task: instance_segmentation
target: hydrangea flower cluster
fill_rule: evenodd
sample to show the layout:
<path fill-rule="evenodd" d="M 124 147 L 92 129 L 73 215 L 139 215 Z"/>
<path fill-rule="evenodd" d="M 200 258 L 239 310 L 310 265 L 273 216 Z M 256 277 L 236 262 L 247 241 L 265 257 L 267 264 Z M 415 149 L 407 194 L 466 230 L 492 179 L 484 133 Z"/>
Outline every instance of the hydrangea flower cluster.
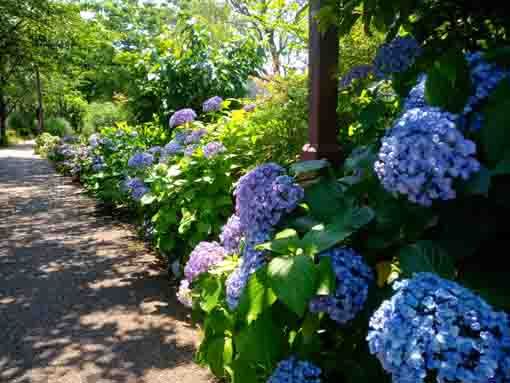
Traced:
<path fill-rule="evenodd" d="M 229 254 L 232 254 L 238 252 L 243 235 L 243 233 L 241 229 L 240 220 L 238 216 L 234 214 L 229 219 L 222 229 L 220 236 L 220 243 Z"/>
<path fill-rule="evenodd" d="M 236 198 L 236 211 L 240 219 L 242 230 L 248 235 L 260 233 L 267 233 L 271 231 L 274 225 L 278 223 L 284 213 L 292 211 L 297 205 L 304 195 L 304 190 L 295 182 L 293 178 L 285 175 L 285 170 L 279 165 L 273 163 L 270 163 L 259 166 L 245 175 L 238 182 L 234 194 Z"/>
<path fill-rule="evenodd" d="M 102 156 L 98 156 L 94 158 L 92 165 L 92 169 L 94 172 L 98 172 L 102 170 L 105 166 L 104 159 Z"/>
<path fill-rule="evenodd" d="M 198 144 L 193 144 L 188 146 L 187 146 L 184 151 L 184 155 L 189 157 L 190 155 L 191 157 L 199 146 Z"/>
<path fill-rule="evenodd" d="M 161 154 L 162 150 L 163 149 L 159 146 L 153 146 L 155 147 L 151 147 L 148 151 L 148 153 L 154 156 Z"/>
<path fill-rule="evenodd" d="M 509 77 L 509 73 L 500 68 L 496 64 L 485 61 L 481 52 L 466 54 L 466 59 L 470 68 L 471 81 L 474 88 L 474 94 L 470 96 L 464 110 L 464 114 L 470 114 L 477 105 L 489 96 L 492 91 L 497 87 L 501 80 Z"/>
<path fill-rule="evenodd" d="M 213 96 L 215 97 L 210 98 L 203 103 L 203 111 L 207 113 L 208 112 L 215 112 L 220 110 L 223 102 L 224 101 L 221 97 L 217 96 Z"/>
<path fill-rule="evenodd" d="M 200 274 L 208 271 L 210 267 L 222 261 L 226 257 L 226 252 L 224 248 L 216 242 L 200 242 L 192 252 L 184 270 L 184 274 L 187 280 L 191 282 Z"/>
<path fill-rule="evenodd" d="M 396 37 L 393 41 L 381 45 L 377 53 L 374 63 L 375 73 L 378 78 L 385 78 L 395 73 L 404 72 L 414 64 L 416 59 L 421 53 L 421 49 L 418 42 L 412 37 Z"/>
<path fill-rule="evenodd" d="M 124 189 L 131 194 L 131 197 L 136 200 L 140 200 L 144 195 L 150 191 L 150 189 L 145 185 L 143 181 L 136 177 L 132 178 L 128 177 L 125 182 L 124 185 Z"/>
<path fill-rule="evenodd" d="M 178 153 L 182 153 L 184 149 L 181 143 L 178 142 L 174 139 L 164 146 L 161 152 L 160 158 L 160 162 L 165 162 L 170 157 Z"/>
<path fill-rule="evenodd" d="M 358 65 L 360 66 L 355 66 L 350 69 L 349 72 L 344 75 L 341 79 L 339 84 L 340 90 L 349 87 L 355 80 L 368 78 L 370 74 L 374 72 L 374 67 L 371 65 Z"/>
<path fill-rule="evenodd" d="M 295 357 L 291 357 L 288 359 L 281 361 L 273 372 L 273 373 L 267 381 L 267 383 L 321 383 L 321 369 L 312 363 L 307 361 L 298 361 Z"/>
<path fill-rule="evenodd" d="M 367 337 L 371 353 L 376 355 L 385 370 L 392 375 L 393 383 L 424 382 L 434 376 L 438 383 L 508 383 L 510 378 L 510 319 L 506 313 L 496 311 L 478 296 L 467 289 L 453 282 L 445 280 L 432 273 L 418 273 L 410 280 L 394 283 L 395 295 L 389 300 L 384 302 L 373 315 L 370 321 L 370 330 Z"/>
<path fill-rule="evenodd" d="M 429 207 L 434 199 L 448 200 L 456 198 L 456 194 L 453 188 L 454 178 L 460 177 L 465 180 L 480 170 L 480 164 L 474 157 L 476 146 L 471 140 L 465 139 L 455 125 L 456 116 L 432 107 L 410 109 L 404 113 L 396 122 L 394 126 L 382 141 L 382 145 L 374 169 L 384 188 L 391 192 L 396 192 L 406 195 L 410 201 Z"/>
<path fill-rule="evenodd" d="M 421 74 L 418 78 L 417 83 L 411 90 L 408 95 L 404 102 L 404 110 L 409 110 L 415 108 L 422 108 L 428 105 L 425 99 L 425 89 L 427 77 L 426 74 Z"/>
<path fill-rule="evenodd" d="M 182 132 L 181 135 L 177 136 L 176 135 L 176 139 L 186 145 L 195 144 L 199 142 L 207 133 L 207 129 L 198 129 L 196 130 L 189 131 L 185 132 Z"/>
<path fill-rule="evenodd" d="M 89 145 L 93 148 L 97 148 L 100 144 L 100 135 L 96 134 L 92 134 L 89 138 L 88 141 Z"/>
<path fill-rule="evenodd" d="M 142 169 L 149 166 L 153 164 L 155 160 L 154 155 L 153 155 L 149 153 L 135 153 L 128 161 L 128 165 L 129 167 Z"/>
<path fill-rule="evenodd" d="M 181 279 L 180 285 L 178 291 L 176 295 L 179 302 L 185 306 L 188 307 L 192 307 L 192 291 L 190 288 L 190 283 L 187 279 L 183 279 L 182 281 Z"/>
<path fill-rule="evenodd" d="M 256 109 L 256 105 L 254 104 L 248 104 L 243 106 L 243 110 L 246 112 L 252 112 Z"/>
<path fill-rule="evenodd" d="M 369 284 L 373 281 L 374 277 L 373 273 L 368 265 L 364 262 L 363 258 L 351 249 L 343 248 L 333 248 L 321 254 L 321 257 L 328 257 L 331 259 L 334 272 L 336 276 L 337 284 L 336 290 L 334 295 L 327 295 L 317 296 L 311 300 L 309 305 L 310 311 L 315 313 L 322 312 L 328 313 L 331 319 L 341 324 L 343 324 L 353 319 L 362 309 L 368 296 Z"/>
<path fill-rule="evenodd" d="M 173 128 L 182 125 L 186 123 L 192 122 L 196 119 L 197 115 L 195 111 L 194 110 L 189 108 L 185 108 L 177 111 L 172 115 L 169 121 L 169 124 L 171 128 Z"/>
<path fill-rule="evenodd" d="M 220 142 L 216 141 L 214 141 L 207 144 L 202 148 L 205 158 L 210 158 L 215 156 L 218 154 L 223 153 L 227 150 L 225 146 Z"/>

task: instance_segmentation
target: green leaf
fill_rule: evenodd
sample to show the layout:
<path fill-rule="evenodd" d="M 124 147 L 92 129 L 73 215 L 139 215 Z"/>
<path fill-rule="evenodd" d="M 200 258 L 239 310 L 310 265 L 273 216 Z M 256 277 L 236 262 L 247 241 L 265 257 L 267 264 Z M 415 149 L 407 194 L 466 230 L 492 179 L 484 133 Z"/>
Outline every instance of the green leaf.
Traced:
<path fill-rule="evenodd" d="M 216 307 L 220 296 L 222 292 L 222 286 L 219 280 L 213 275 L 205 274 L 205 275 L 200 277 L 200 278 L 197 282 L 201 289 L 200 294 L 200 306 L 205 312 L 209 312 Z"/>
<path fill-rule="evenodd" d="M 494 166 L 504 159 L 506 153 L 510 148 L 510 131 L 508 127 L 510 123 L 510 116 L 508 112 L 510 109 L 510 84 L 506 81 L 501 81 L 500 85 L 495 89 L 489 98 L 488 102 L 483 110 L 485 122 L 482 127 L 481 132 L 481 137 L 482 145 L 489 163 Z"/>
<path fill-rule="evenodd" d="M 323 221 L 329 221 L 334 218 L 337 213 L 345 208 L 345 204 L 343 199 L 344 195 L 340 184 L 333 178 L 321 178 L 315 183 L 305 188 L 305 201 L 309 206 L 312 216 Z"/>
<path fill-rule="evenodd" d="M 273 364 L 280 360 L 286 342 L 286 338 L 282 328 L 274 322 L 270 312 L 266 312 L 248 326 L 244 327 L 234 338 L 236 347 L 237 357 L 241 361 L 265 365 L 268 368 L 272 368 Z"/>
<path fill-rule="evenodd" d="M 412 277 L 414 273 L 425 272 L 430 272 L 435 273 L 445 278 L 452 279 L 455 277 L 455 265 L 452 257 L 451 257 L 438 245 L 431 241 L 420 241 L 412 245 L 407 246 L 401 249 L 399 255 L 401 271 L 404 277 Z"/>
<path fill-rule="evenodd" d="M 315 172 L 326 168 L 330 166 L 330 163 L 326 160 L 311 160 L 307 161 L 303 161 L 290 165 L 290 171 L 294 176 L 298 176 L 303 174 Z"/>
<path fill-rule="evenodd" d="M 269 282 L 273 290 L 280 299 L 293 311 L 298 315 L 303 315 L 310 299 L 315 293 L 317 277 L 316 269 L 310 256 L 300 255 L 293 257 L 286 257 L 276 258 L 271 261 L 268 267 Z"/>
<path fill-rule="evenodd" d="M 206 317 L 204 323 L 204 329 L 206 336 L 225 335 L 226 332 L 232 332 L 235 323 L 231 313 L 222 307 L 215 307 Z"/>
<path fill-rule="evenodd" d="M 498 163 L 495 168 L 490 171 L 490 175 L 493 176 L 507 175 L 510 174 L 510 159 L 506 158 Z"/>
<path fill-rule="evenodd" d="M 301 241 L 296 231 L 292 229 L 285 229 L 277 234 L 273 240 L 269 242 L 261 244 L 256 246 L 256 249 L 263 250 L 268 250 L 277 253 L 287 255 L 293 252 L 301 247 Z"/>
<path fill-rule="evenodd" d="M 318 273 L 318 284 L 317 295 L 328 295 L 334 293 L 336 289 L 336 276 L 333 269 L 332 262 L 330 257 L 321 257 L 319 264 Z"/>
<path fill-rule="evenodd" d="M 218 377 L 222 377 L 225 376 L 225 366 L 230 364 L 232 362 L 233 354 L 233 347 L 232 338 L 228 337 L 220 337 L 214 339 L 209 342 L 206 353 L 206 359 L 212 372 Z"/>
<path fill-rule="evenodd" d="M 471 176 L 471 178 L 466 181 L 462 181 L 460 188 L 464 193 L 476 195 L 478 194 L 487 196 L 488 194 L 491 183 L 491 174 L 485 166 L 481 165 L 480 171 L 477 173 Z"/>
<path fill-rule="evenodd" d="M 374 163 L 377 158 L 377 153 L 374 145 L 370 145 L 368 146 L 359 148 L 352 152 L 350 156 L 346 160 L 344 164 L 344 169 L 346 173 L 352 173 L 358 170 L 363 169 L 371 169 Z"/>
<path fill-rule="evenodd" d="M 196 221 L 196 216 L 194 212 L 189 211 L 185 209 L 182 209 L 182 218 L 179 225 L 178 232 L 178 233 L 182 235 L 186 233 L 191 227 L 192 223 Z"/>
<path fill-rule="evenodd" d="M 276 295 L 269 286 L 267 267 L 263 267 L 255 273 L 251 275 L 246 286 L 243 291 L 237 310 L 237 316 L 249 324 L 256 320 L 265 310 L 272 306 L 277 299 Z"/>
<path fill-rule="evenodd" d="M 256 369 L 250 364 L 242 360 L 237 359 L 233 361 L 232 366 L 233 373 L 232 376 L 232 383 L 259 383 L 259 380 L 257 378 L 258 375 Z"/>
<path fill-rule="evenodd" d="M 440 107 L 450 112 L 455 113 L 462 111 L 471 93 L 471 81 L 469 67 L 463 53 L 459 51 L 455 51 L 446 54 L 434 63 L 432 68 L 428 71 L 427 76 L 425 94 L 427 102 L 431 105 Z"/>

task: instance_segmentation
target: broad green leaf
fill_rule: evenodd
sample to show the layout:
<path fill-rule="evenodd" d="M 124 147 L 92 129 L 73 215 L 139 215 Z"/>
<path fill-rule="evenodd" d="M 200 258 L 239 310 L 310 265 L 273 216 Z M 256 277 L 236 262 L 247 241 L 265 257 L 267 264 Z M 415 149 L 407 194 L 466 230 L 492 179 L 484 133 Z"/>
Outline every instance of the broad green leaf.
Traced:
<path fill-rule="evenodd" d="M 330 257 L 321 257 L 319 264 L 318 273 L 318 284 L 317 295 L 328 295 L 334 293 L 336 289 L 336 276 L 333 269 L 332 262 Z"/>
<path fill-rule="evenodd" d="M 257 378 L 257 372 L 253 365 L 242 360 L 237 359 L 232 362 L 232 372 L 233 370 L 232 379 L 232 383 L 259 383 L 259 380 Z"/>
<path fill-rule="evenodd" d="M 301 242 L 296 231 L 292 229 L 285 229 L 277 234 L 273 240 L 269 242 L 261 244 L 256 246 L 257 249 L 262 250 L 268 250 L 277 253 L 287 255 L 293 252 L 301 247 Z"/>
<path fill-rule="evenodd" d="M 371 169 L 377 157 L 377 153 L 375 149 L 375 145 L 371 145 L 364 147 L 360 148 L 352 152 L 351 154 L 346 160 L 344 164 L 344 169 L 346 173 L 352 173 L 358 170 L 363 169 Z"/>
<path fill-rule="evenodd" d="M 431 241 L 420 241 L 412 245 L 407 246 L 401 249 L 399 254 L 400 266 L 404 277 L 412 277 L 414 273 L 427 272 L 435 273 L 445 278 L 452 279 L 455 277 L 455 265 L 452 257 L 447 254 L 439 245 Z"/>
<path fill-rule="evenodd" d="M 458 113 L 463 109 L 471 92 L 471 79 L 468 65 L 462 52 L 458 51 L 448 53 L 435 62 L 432 67 L 427 73 L 427 77 L 425 94 L 427 102 L 431 105 L 440 107 L 452 113 Z"/>
<path fill-rule="evenodd" d="M 298 176 L 304 174 L 318 171 L 326 168 L 330 166 L 329 162 L 325 160 L 310 160 L 308 161 L 302 161 L 294 164 L 290 166 L 290 170 L 293 175 Z"/>
<path fill-rule="evenodd" d="M 222 292 L 222 285 L 218 279 L 212 275 L 207 274 L 199 279 L 198 283 L 201 289 L 200 298 L 200 306 L 205 312 L 209 312 L 214 309 Z"/>
<path fill-rule="evenodd" d="M 232 338 L 228 337 L 219 337 L 210 341 L 207 348 L 206 355 L 206 359 L 208 364 L 215 376 L 222 377 L 225 375 L 225 366 L 230 364 L 232 362 L 233 352 L 233 347 Z"/>
<path fill-rule="evenodd" d="M 249 324 L 258 318 L 260 314 L 273 305 L 277 298 L 275 294 L 269 285 L 268 276 L 266 267 L 263 267 L 255 273 L 251 275 L 246 286 L 243 291 L 237 310 L 237 314 L 239 318 L 245 321 Z"/>
<path fill-rule="evenodd" d="M 273 259 L 268 266 L 269 283 L 276 295 L 293 311 L 298 315 L 303 316 L 309 300 L 315 292 L 317 279 L 317 272 L 312 260 L 309 256 L 301 255 L 291 257 L 282 257 Z"/>
<path fill-rule="evenodd" d="M 482 127 L 481 132 L 481 138 L 483 147 L 487 158 L 490 164 L 494 166 L 504 159 L 504 155 L 510 148 L 510 131 L 508 127 L 510 123 L 510 116 L 508 112 L 510 109 L 510 84 L 506 81 L 501 81 L 500 85 L 493 91 L 486 106 L 483 110 L 485 122 Z"/>
<path fill-rule="evenodd" d="M 223 335 L 227 332 L 232 332 L 235 323 L 231 313 L 228 312 L 225 308 L 219 307 L 215 307 L 206 317 L 204 323 L 204 327 L 206 336 L 210 336 Z"/>
<path fill-rule="evenodd" d="M 305 201 L 308 205 L 310 209 L 310 212 L 314 218 L 328 222 L 334 218 L 339 212 L 345 208 L 345 204 L 343 198 L 343 193 L 341 185 L 337 181 L 336 179 L 330 178 L 322 178 L 315 183 L 305 188 Z"/>
<path fill-rule="evenodd" d="M 147 193 L 142 197 L 140 201 L 142 205 L 149 205 L 153 203 L 156 199 L 157 197 L 155 196 L 151 193 Z"/>
<path fill-rule="evenodd" d="M 464 193 L 477 195 L 475 194 L 486 195 L 487 197 L 491 183 L 491 174 L 485 166 L 481 165 L 480 171 L 477 173 L 471 176 L 471 178 L 461 183 L 460 188 Z"/>

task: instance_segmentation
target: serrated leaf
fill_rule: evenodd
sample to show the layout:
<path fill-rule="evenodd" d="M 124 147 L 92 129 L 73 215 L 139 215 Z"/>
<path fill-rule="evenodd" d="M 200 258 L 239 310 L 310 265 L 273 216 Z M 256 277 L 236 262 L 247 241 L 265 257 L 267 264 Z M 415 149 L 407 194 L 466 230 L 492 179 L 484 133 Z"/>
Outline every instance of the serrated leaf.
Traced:
<path fill-rule="evenodd" d="M 448 255 L 439 245 L 431 241 L 420 241 L 412 245 L 407 246 L 401 249 L 399 254 L 400 266 L 403 276 L 408 277 L 412 277 L 414 273 L 427 272 L 435 273 L 444 278 L 453 279 L 455 276 L 455 266 L 453 258 Z"/>
<path fill-rule="evenodd" d="M 319 295 L 326 295 L 333 294 L 336 290 L 336 275 L 333 269 L 332 262 L 330 257 L 321 257 L 319 264 L 318 271 L 318 288 L 316 294 Z"/>
<path fill-rule="evenodd" d="M 315 183 L 305 188 L 305 201 L 308 205 L 310 209 L 310 212 L 314 218 L 328 222 L 338 214 L 338 212 L 345 208 L 344 197 L 341 185 L 333 178 L 324 178 Z"/>
<path fill-rule="evenodd" d="M 235 323 L 231 313 L 230 313 L 225 309 L 221 307 L 217 307 L 206 315 L 204 323 L 204 329 L 206 336 L 210 336 L 225 335 L 226 332 L 231 332 L 233 329 Z"/>
<path fill-rule="evenodd" d="M 269 242 L 261 244 L 256 246 L 256 249 L 263 250 L 268 250 L 277 253 L 287 255 L 291 253 L 301 247 L 301 241 L 296 231 L 292 229 L 285 229 L 277 234 L 273 240 Z"/>
<path fill-rule="evenodd" d="M 272 306 L 277 299 L 276 295 L 269 286 L 268 276 L 266 267 L 263 267 L 255 273 L 251 275 L 246 286 L 243 291 L 237 310 L 237 316 L 249 324 L 254 321 L 267 309 Z"/>
<path fill-rule="evenodd" d="M 301 255 L 291 257 L 282 257 L 273 259 L 268 266 L 268 273 L 270 286 L 281 301 L 285 303 L 288 307 L 298 315 L 302 316 L 307 306 L 308 302 L 315 292 L 317 279 L 317 272 L 312 260 L 309 256 Z"/>
<path fill-rule="evenodd" d="M 314 172 L 324 169 L 330 166 L 330 163 L 326 160 L 311 160 L 307 161 L 303 161 L 290 165 L 290 172 L 295 176 L 299 176 L 303 174 Z"/>

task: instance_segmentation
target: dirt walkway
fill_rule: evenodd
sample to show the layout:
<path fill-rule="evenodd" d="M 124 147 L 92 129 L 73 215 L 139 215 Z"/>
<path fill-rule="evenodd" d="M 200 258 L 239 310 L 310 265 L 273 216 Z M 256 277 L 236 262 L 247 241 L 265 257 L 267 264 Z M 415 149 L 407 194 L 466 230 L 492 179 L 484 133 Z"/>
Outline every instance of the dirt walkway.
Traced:
<path fill-rule="evenodd" d="M 198 333 L 188 325 L 185 312 L 177 302 L 165 276 L 158 270 L 151 268 L 154 258 L 134 236 L 132 229 L 99 212 L 93 200 L 83 195 L 82 190 L 64 177 L 56 175 L 48 163 L 33 154 L 32 146 L 28 144 L 0 150 L 0 382 L 11 383 L 160 383 L 203 383 L 212 381 L 207 372 L 192 363 Z"/>

